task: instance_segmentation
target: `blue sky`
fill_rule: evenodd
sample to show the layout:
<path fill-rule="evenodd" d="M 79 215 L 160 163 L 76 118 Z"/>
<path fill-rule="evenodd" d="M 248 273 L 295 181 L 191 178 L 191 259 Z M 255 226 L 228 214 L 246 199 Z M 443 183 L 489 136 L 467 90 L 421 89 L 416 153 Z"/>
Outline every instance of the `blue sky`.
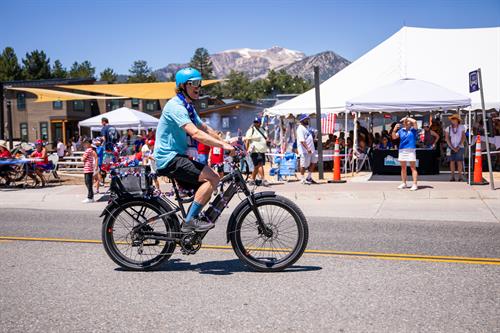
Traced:
<path fill-rule="evenodd" d="M 188 62 L 196 47 L 205 47 L 212 53 L 228 49 L 247 47 L 252 48 L 266 48 L 276 45 L 305 52 L 308 55 L 327 50 L 332 50 L 350 60 L 354 60 L 400 29 L 403 25 L 440 28 L 466 28 L 500 26 L 500 0 L 433 0 L 405 1 L 387 0 L 379 1 L 359 0 L 327 1 L 309 0 L 267 1 L 259 0 L 249 1 L 227 0 L 205 1 L 176 1 L 46 0 L 29 1 L 18 0 L 1 2 L 0 47 L 12 46 L 20 59 L 26 52 L 36 49 L 44 49 L 52 61 L 59 58 L 66 68 L 74 61 L 90 60 L 98 72 L 108 66 L 125 75 L 134 60 L 143 59 L 155 69 L 173 62 Z"/>

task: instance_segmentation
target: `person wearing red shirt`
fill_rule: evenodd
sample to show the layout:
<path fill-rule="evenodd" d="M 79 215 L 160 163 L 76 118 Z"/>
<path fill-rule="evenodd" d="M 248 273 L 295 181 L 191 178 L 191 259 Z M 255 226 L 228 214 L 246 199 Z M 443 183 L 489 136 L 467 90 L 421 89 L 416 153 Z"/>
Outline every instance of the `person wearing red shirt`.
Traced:
<path fill-rule="evenodd" d="M 0 143 L 0 158 L 2 158 L 7 159 L 12 157 L 6 145 Z"/>
<path fill-rule="evenodd" d="M 224 177 L 224 151 L 222 148 L 216 147 L 212 147 L 210 150 L 209 159 L 209 163 L 212 168 L 218 173 L 220 177 Z M 219 136 L 222 141 L 222 132 L 218 132 Z"/>
<path fill-rule="evenodd" d="M 204 165 L 208 165 L 208 157 L 210 152 L 210 148 L 212 147 L 202 144 L 204 143 L 198 142 L 198 156 L 197 160 Z"/>
<path fill-rule="evenodd" d="M 44 187 L 46 183 L 45 179 L 43 175 L 43 171 L 49 168 L 49 164 L 47 152 L 45 147 L 44 146 L 44 142 L 41 140 L 37 140 L 35 144 L 35 151 L 29 157 L 41 160 L 35 162 L 35 166 L 34 173 L 40 178 L 42 185 L 42 187 Z M 38 185 L 38 180 L 36 182 Z"/>

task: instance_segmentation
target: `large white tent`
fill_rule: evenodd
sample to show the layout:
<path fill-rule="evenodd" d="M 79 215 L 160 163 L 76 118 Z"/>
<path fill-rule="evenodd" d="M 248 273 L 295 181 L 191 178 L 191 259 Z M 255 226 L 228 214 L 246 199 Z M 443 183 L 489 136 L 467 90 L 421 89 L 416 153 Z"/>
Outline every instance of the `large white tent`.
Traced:
<path fill-rule="evenodd" d="M 323 83 L 320 88 L 322 113 L 343 112 L 347 101 L 381 86 L 408 77 L 431 82 L 466 96 L 470 96 L 473 109 L 480 109 L 480 93 L 469 94 L 468 85 L 468 72 L 481 67 L 486 108 L 500 108 L 500 27 L 468 29 L 435 29 L 404 27 L 396 33 Z M 311 90 L 273 108 L 266 109 L 268 114 L 283 115 L 315 112 L 315 91 Z"/>
<path fill-rule="evenodd" d="M 468 107 L 471 103 L 471 99 L 467 97 L 435 84 L 425 81 L 407 78 L 393 82 L 370 91 L 360 96 L 358 96 L 346 102 L 346 108 L 351 111 L 364 112 L 376 111 L 393 112 L 416 111 L 428 111 L 440 109 L 445 110 Z"/>
<path fill-rule="evenodd" d="M 78 122 L 78 127 L 89 127 L 93 130 L 98 130 L 102 127 L 101 122 L 104 117 L 109 120 L 109 124 L 118 129 L 125 129 L 132 128 L 139 129 L 156 128 L 160 120 L 143 112 L 142 112 L 124 107 L 118 109 Z"/>

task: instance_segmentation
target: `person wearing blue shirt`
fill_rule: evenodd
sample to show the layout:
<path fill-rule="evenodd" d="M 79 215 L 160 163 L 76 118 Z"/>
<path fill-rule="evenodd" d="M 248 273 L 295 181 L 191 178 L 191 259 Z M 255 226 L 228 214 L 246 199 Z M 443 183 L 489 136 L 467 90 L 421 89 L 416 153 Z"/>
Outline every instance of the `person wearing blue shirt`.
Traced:
<path fill-rule="evenodd" d="M 398 160 L 401 165 L 401 174 L 402 182 L 397 188 L 402 189 L 407 188 L 407 163 L 409 163 L 412 172 L 413 184 L 411 188 L 412 191 L 416 191 L 418 188 L 417 182 L 418 174 L 416 167 L 416 145 L 418 134 L 418 126 L 416 120 L 407 116 L 401 120 L 402 125 L 397 123 L 392 134 L 392 140 L 400 139 L 399 147 Z"/>
<path fill-rule="evenodd" d="M 197 141 L 209 146 L 222 148 L 230 152 L 234 152 L 234 147 L 220 139 L 217 132 L 201 121 L 192 103 L 199 98 L 202 77 L 200 72 L 193 68 L 183 68 L 176 73 L 176 89 L 177 95 L 168 101 L 163 110 L 158 124 L 154 152 L 154 158 L 156 162 L 158 175 L 173 178 L 183 189 L 195 191 L 194 200 L 188 212 L 181 229 L 183 232 L 196 231 L 207 231 L 215 226 L 211 221 L 204 221 L 198 217 L 203 207 L 210 199 L 220 180 L 219 176 L 209 167 L 190 159 L 186 155 L 188 144 L 188 136 Z"/>

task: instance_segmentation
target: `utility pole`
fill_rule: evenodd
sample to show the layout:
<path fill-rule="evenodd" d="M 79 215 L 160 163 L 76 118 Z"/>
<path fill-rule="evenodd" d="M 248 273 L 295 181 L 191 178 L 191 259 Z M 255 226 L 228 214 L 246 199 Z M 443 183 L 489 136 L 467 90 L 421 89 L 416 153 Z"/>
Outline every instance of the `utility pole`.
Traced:
<path fill-rule="evenodd" d="M 9 99 L 7 102 L 7 117 L 9 136 L 9 149 L 13 149 L 13 133 L 12 114 L 11 102 Z"/>
<path fill-rule="evenodd" d="M 0 140 L 4 140 L 5 138 L 5 123 L 4 116 L 5 118 L 4 107 L 4 101 L 5 99 L 3 86 L 3 82 L 0 82 Z"/>
<path fill-rule="evenodd" d="M 323 168 L 323 148 L 322 144 L 321 115 L 320 92 L 320 88 L 319 67 L 314 65 L 314 81 L 315 85 L 316 107 L 316 120 L 318 135 L 318 167 L 319 179 L 322 180 L 324 179 Z"/>

